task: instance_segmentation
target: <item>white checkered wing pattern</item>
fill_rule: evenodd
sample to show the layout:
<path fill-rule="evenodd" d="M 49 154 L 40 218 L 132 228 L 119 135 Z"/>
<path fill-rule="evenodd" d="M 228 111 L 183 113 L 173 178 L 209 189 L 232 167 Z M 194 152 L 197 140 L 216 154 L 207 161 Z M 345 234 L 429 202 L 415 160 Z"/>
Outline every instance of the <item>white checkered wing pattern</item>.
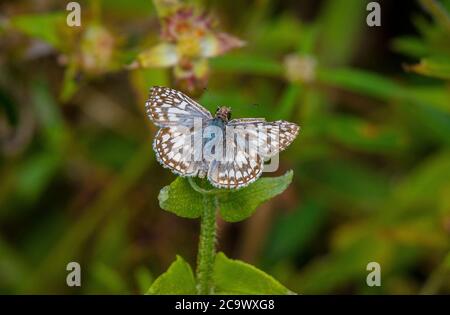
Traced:
<path fill-rule="evenodd" d="M 175 173 L 182 176 L 195 176 L 206 167 L 203 162 L 198 156 L 199 153 L 195 153 L 194 139 L 201 141 L 202 126 L 204 121 L 212 119 L 210 112 L 200 105 L 182 93 L 173 89 L 162 87 L 151 87 L 150 96 L 146 104 L 146 110 L 149 117 L 156 125 L 161 127 L 154 138 L 153 146 L 158 161 L 165 167 L 170 169 Z M 201 127 L 194 129 L 194 125 L 199 122 Z"/>
<path fill-rule="evenodd" d="M 157 126 L 164 127 L 179 125 L 192 126 L 195 118 L 206 119 L 212 119 L 211 113 L 199 104 L 184 94 L 176 90 L 170 88 L 156 86 L 151 88 L 150 92 L 150 96 L 145 105 L 146 111 L 149 117 Z"/>
<path fill-rule="evenodd" d="M 208 180 L 215 186 L 221 188 L 235 189 L 244 187 L 253 182 L 261 176 L 264 166 L 264 160 L 268 159 L 286 148 L 295 138 L 299 131 L 299 127 L 295 124 L 284 121 L 267 122 L 263 119 L 249 118 L 232 120 L 228 123 L 226 133 L 227 135 L 232 132 L 233 136 L 227 137 L 226 146 L 232 158 L 211 161 L 208 172 Z"/>
<path fill-rule="evenodd" d="M 155 137 L 153 144 L 153 148 L 156 154 L 157 160 L 165 167 L 170 169 L 175 173 L 182 176 L 197 176 L 199 172 L 203 170 L 206 174 L 207 166 L 201 158 L 201 152 L 195 152 L 195 150 L 201 150 L 201 147 L 194 145 L 197 137 L 197 141 L 201 141 L 201 129 L 194 131 L 193 127 L 189 128 L 182 126 L 171 126 L 160 128 Z"/>
<path fill-rule="evenodd" d="M 297 136 L 301 128 L 297 124 L 281 120 L 271 122 L 267 122 L 263 119 L 247 118 L 249 119 L 237 119 L 231 120 L 227 125 L 248 134 L 247 141 L 250 145 L 250 150 L 257 150 L 258 154 L 267 159 L 277 154 L 287 148 Z"/>

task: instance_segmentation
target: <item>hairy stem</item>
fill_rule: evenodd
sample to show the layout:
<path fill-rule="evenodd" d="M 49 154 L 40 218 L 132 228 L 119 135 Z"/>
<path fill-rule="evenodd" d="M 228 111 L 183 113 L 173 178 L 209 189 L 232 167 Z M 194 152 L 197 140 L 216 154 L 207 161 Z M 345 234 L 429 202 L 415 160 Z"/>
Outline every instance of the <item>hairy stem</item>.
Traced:
<path fill-rule="evenodd" d="M 201 217 L 201 223 L 199 245 L 197 260 L 197 290 L 198 294 L 213 294 L 213 285 L 212 276 L 216 250 L 215 246 L 216 244 L 216 198 L 211 196 L 203 195 L 203 213 Z"/>

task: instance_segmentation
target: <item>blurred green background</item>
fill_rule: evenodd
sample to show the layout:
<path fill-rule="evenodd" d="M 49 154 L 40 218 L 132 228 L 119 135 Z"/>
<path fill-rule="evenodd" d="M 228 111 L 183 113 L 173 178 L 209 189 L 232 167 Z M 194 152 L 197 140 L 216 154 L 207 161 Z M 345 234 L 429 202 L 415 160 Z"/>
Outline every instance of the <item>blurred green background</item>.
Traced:
<path fill-rule="evenodd" d="M 193 2 L 218 18 L 220 29 L 247 41 L 245 46 L 210 60 L 208 88 L 196 98 L 212 111 L 217 105 L 232 106 L 234 117 L 264 117 L 268 120 L 284 119 L 298 123 L 303 129 L 294 143 L 281 155 L 280 170 L 273 177 L 293 168 L 295 179 L 286 192 L 260 207 L 251 218 L 236 224 L 220 222 L 218 248 L 229 256 L 249 262 L 271 274 L 293 291 L 305 294 L 417 294 L 450 293 L 450 1 L 380 1 L 382 26 L 367 27 L 367 0 L 287 1 L 202 1 Z M 155 129 L 145 115 L 144 104 L 149 88 L 156 84 L 174 87 L 170 69 L 144 69 L 128 70 L 124 68 L 141 50 L 159 42 L 160 22 L 151 0 L 81 1 L 83 27 L 73 28 L 59 22 L 66 20 L 65 1 L 1 1 L 0 11 L 0 293 L 131 294 L 144 293 L 157 275 L 165 271 L 178 253 L 195 265 L 199 221 L 179 218 L 160 209 L 157 198 L 160 189 L 176 178 L 156 162 L 150 145 Z M 73 61 L 81 44 L 76 38 L 92 26 L 93 22 L 110 32 L 99 45 L 81 51 L 95 62 L 82 68 Z M 70 289 L 66 284 L 66 266 L 71 260 L 82 264 L 82 287 Z M 373 260 L 381 265 L 381 287 L 366 286 L 366 265 Z M 101 63 L 112 56 L 116 59 L 108 64 Z"/>

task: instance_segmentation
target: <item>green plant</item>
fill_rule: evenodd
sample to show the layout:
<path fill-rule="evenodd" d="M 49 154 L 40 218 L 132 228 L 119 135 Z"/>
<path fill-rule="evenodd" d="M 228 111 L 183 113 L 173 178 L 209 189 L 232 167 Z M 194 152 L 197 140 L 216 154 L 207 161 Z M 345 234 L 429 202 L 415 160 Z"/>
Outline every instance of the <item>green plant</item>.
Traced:
<path fill-rule="evenodd" d="M 295 1 L 194 1 L 188 1 L 217 16 L 219 30 L 247 41 L 247 45 L 207 59 L 208 89 L 195 97 L 211 111 L 218 105 L 231 106 L 236 117 L 265 117 L 269 120 L 286 119 L 303 125 L 302 137 L 283 154 L 281 164 L 296 171 L 292 182 L 278 205 L 271 201 L 245 221 L 220 232 L 220 245 L 233 248 L 233 257 L 252 262 L 292 290 L 304 294 L 429 294 L 450 292 L 450 180 L 450 67 L 450 0 L 395 1 L 382 5 L 383 27 L 367 28 L 365 1 L 353 0 Z M 0 179 L 0 292 L 8 294 L 38 293 L 125 294 L 146 293 L 156 276 L 164 272 L 178 252 L 194 267 L 196 244 L 191 225 L 202 219 L 181 220 L 159 208 L 157 197 L 161 187 L 174 180 L 169 172 L 160 173 L 149 144 L 152 127 L 145 124 L 144 106 L 149 86 L 157 85 L 184 88 L 176 83 L 176 78 L 205 78 L 205 63 L 193 57 L 196 67 L 179 72 L 176 65 L 167 68 L 143 67 L 129 72 L 125 67 L 162 42 L 160 13 L 150 0 L 82 0 L 82 27 L 67 27 L 65 1 L 44 1 L 37 6 L 31 1 L 2 1 L 0 24 Z M 76 289 L 65 286 L 65 264 L 75 259 L 83 263 L 83 287 Z M 365 280 L 368 261 L 378 261 L 382 266 L 382 287 L 367 287 Z M 96 39 L 104 38 L 98 26 L 114 35 L 115 45 L 96 50 Z M 114 52 L 92 69 L 82 56 L 90 60 L 110 51 Z M 236 281 L 242 273 L 237 277 L 213 278 L 216 294 L 226 280 Z M 233 202 L 236 215 L 251 208 Z M 178 211 L 185 214 L 192 205 L 187 203 Z M 196 287 L 197 277 L 193 267 L 191 283 Z M 224 206 L 216 209 L 216 216 L 223 216 Z M 314 70 L 306 77 L 301 69 Z M 175 263 L 186 270 L 187 263 Z"/>
<path fill-rule="evenodd" d="M 224 220 L 230 222 L 236 222 L 248 218 L 260 204 L 283 192 L 288 186 L 292 180 L 293 172 L 289 171 L 284 176 L 269 178 L 263 178 L 246 187 L 237 191 L 213 188 L 205 180 L 199 184 L 192 178 L 179 178 L 161 190 L 158 198 L 162 209 L 186 218 L 201 218 L 201 228 L 198 249 L 196 276 L 194 276 L 191 267 L 179 256 L 166 272 L 156 279 L 148 291 L 149 294 L 285 294 L 293 293 L 272 277 L 253 266 L 244 262 L 227 258 L 224 253 L 216 253 L 216 220 L 219 213 Z"/>

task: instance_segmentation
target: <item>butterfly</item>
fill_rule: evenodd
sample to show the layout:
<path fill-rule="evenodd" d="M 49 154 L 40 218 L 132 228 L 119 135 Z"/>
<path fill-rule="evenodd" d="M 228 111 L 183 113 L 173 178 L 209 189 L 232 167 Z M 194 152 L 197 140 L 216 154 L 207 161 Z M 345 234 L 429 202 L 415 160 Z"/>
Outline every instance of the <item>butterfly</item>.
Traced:
<path fill-rule="evenodd" d="M 157 159 L 164 167 L 168 168 L 174 173 L 181 176 L 191 176 L 206 177 L 212 185 L 219 188 L 236 189 L 244 187 L 258 179 L 262 174 L 264 167 L 264 162 L 270 159 L 291 144 L 298 134 L 300 127 L 294 123 L 283 121 L 266 122 L 264 118 L 251 118 L 231 119 L 231 109 L 227 107 L 218 107 L 214 116 L 205 108 L 181 92 L 165 87 L 155 86 L 150 89 L 150 95 L 145 105 L 146 112 L 151 121 L 159 128 L 153 142 L 153 146 Z"/>

